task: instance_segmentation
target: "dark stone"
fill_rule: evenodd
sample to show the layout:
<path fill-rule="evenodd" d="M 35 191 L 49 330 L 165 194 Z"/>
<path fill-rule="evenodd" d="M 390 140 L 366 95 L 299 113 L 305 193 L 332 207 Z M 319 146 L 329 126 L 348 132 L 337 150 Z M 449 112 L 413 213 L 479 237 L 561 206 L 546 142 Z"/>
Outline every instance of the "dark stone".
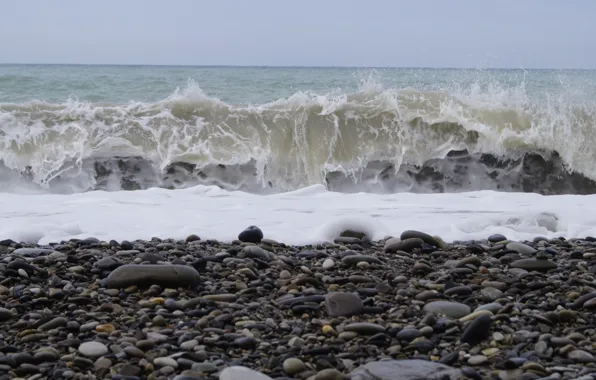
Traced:
<path fill-rule="evenodd" d="M 473 346 L 479 344 L 489 336 L 490 330 L 492 324 L 492 320 L 491 316 L 487 315 L 481 315 L 471 322 L 462 334 L 461 339 L 461 343 L 468 343 Z"/>
<path fill-rule="evenodd" d="M 153 285 L 158 285 L 166 287 L 180 287 L 193 286 L 199 284 L 199 274 L 192 266 L 176 265 L 144 265 L 128 264 L 119 267 L 110 273 L 105 280 L 105 286 L 109 288 L 124 288 L 132 285 L 136 285 L 140 287 L 147 287 Z"/>
<path fill-rule="evenodd" d="M 495 243 L 505 241 L 508 239 L 503 235 L 501 234 L 494 234 L 490 236 L 489 236 L 487 240 L 490 242 Z"/>
<path fill-rule="evenodd" d="M 96 262 L 95 265 L 98 269 L 107 271 L 111 271 L 118 267 L 122 265 L 122 263 L 111 257 L 104 257 Z"/>
<path fill-rule="evenodd" d="M 402 241 L 413 238 L 417 238 L 422 240 L 426 243 L 430 245 L 435 247 L 439 247 L 440 243 L 432 236 L 426 233 L 420 231 L 412 230 L 407 230 L 403 232 L 402 233 L 400 237 Z"/>
<path fill-rule="evenodd" d="M 124 240 L 120 243 L 120 247 L 124 250 L 133 250 L 134 248 L 133 244 L 130 242 L 126 240 Z"/>
<path fill-rule="evenodd" d="M 188 236 L 185 241 L 188 243 L 196 241 L 200 241 L 201 240 L 199 236 L 194 234 L 192 234 Z"/>
<path fill-rule="evenodd" d="M 423 239 L 417 238 L 409 238 L 404 240 L 393 242 L 385 246 L 385 252 L 393 252 L 400 251 L 411 252 L 415 249 L 421 248 L 424 243 Z"/>
<path fill-rule="evenodd" d="M 411 342 L 413 340 L 421 336 L 421 334 L 419 330 L 412 328 L 407 328 L 400 331 L 396 334 L 396 338 L 401 341 Z"/>
<path fill-rule="evenodd" d="M 553 269 L 557 268 L 557 264 L 551 261 L 544 259 L 523 259 L 517 260 L 512 262 L 509 266 L 512 268 L 516 268 L 523 269 L 529 271 L 533 271 L 544 272 Z"/>
<path fill-rule="evenodd" d="M 238 240 L 242 241 L 243 242 L 255 243 L 260 243 L 264 236 L 262 231 L 256 226 L 249 226 L 243 231 L 238 235 Z"/>

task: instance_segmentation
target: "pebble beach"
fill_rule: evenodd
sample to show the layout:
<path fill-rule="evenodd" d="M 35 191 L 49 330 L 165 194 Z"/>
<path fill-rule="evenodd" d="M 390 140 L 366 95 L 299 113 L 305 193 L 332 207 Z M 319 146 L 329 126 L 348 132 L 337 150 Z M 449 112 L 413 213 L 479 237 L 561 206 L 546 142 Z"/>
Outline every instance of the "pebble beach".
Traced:
<path fill-rule="evenodd" d="M 190 234 L 185 240 L 161 238 L 130 241 L 101 241 L 92 237 L 39 245 L 22 243 L 7 239 L 0 243 L 0 379 L 231 380 L 307 379 L 311 380 L 518 379 L 596 379 L 594 311 L 596 307 L 596 239 L 535 238 L 531 241 L 512 241 L 501 235 L 492 235 L 483 240 L 445 242 L 439 237 L 412 230 L 377 241 L 354 229 L 342 232 L 333 241 L 310 246 L 292 246 L 266 238 L 268 233 L 254 226 L 238 233 L 238 239 L 228 244 Z"/>

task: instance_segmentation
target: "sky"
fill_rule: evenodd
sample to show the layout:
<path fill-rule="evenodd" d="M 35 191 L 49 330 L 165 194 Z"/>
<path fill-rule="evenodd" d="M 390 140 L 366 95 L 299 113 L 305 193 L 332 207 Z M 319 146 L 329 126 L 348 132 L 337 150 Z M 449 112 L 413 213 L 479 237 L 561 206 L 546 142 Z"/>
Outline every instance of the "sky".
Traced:
<path fill-rule="evenodd" d="M 579 68 L 596 69 L 596 0 L 586 0 L 291 0 L 0 0 L 0 63 L 140 64 L 165 65 L 308 66 L 522 68 Z"/>

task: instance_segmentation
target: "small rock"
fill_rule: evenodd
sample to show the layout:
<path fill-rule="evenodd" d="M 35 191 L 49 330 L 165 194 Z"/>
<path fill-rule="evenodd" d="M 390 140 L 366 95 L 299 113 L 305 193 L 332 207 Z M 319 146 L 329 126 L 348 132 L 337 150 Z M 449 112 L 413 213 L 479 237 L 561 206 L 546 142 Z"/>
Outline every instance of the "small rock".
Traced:
<path fill-rule="evenodd" d="M 108 288 L 125 288 L 134 285 L 141 287 L 156 285 L 175 288 L 196 285 L 199 283 L 199 274 L 192 266 L 182 265 L 160 265 L 154 264 L 144 265 L 128 264 L 119 267 L 112 271 L 105 280 L 105 283 Z"/>
<path fill-rule="evenodd" d="M 157 366 L 158 367 L 164 367 L 168 366 L 174 368 L 174 369 L 178 368 L 178 364 L 176 360 L 170 357 L 158 357 L 153 360 L 153 364 Z"/>
<path fill-rule="evenodd" d="M 108 349 L 103 343 L 99 342 L 92 341 L 83 343 L 79 346 L 78 350 L 80 354 L 86 357 L 93 358 L 97 358 L 107 354 L 108 353 Z"/>
<path fill-rule="evenodd" d="M 364 308 L 362 301 L 358 295 L 352 293 L 340 292 L 331 292 L 326 295 L 325 302 L 326 309 L 328 314 L 333 317 L 358 315 L 363 312 Z"/>
<path fill-rule="evenodd" d="M 469 343 L 470 345 L 474 345 L 478 344 L 488 337 L 490 333 L 490 328 L 492 324 L 492 318 L 488 315 L 481 315 L 471 322 L 465 330 L 462 335 L 460 340 L 464 343 Z"/>
<path fill-rule="evenodd" d="M 272 378 L 266 375 L 243 366 L 233 366 L 225 368 L 219 375 L 219 380 L 273 380 Z"/>
<path fill-rule="evenodd" d="M 422 309 L 426 312 L 437 314 L 443 314 L 451 318 L 460 318 L 467 315 L 471 313 L 471 308 L 464 304 L 455 302 L 447 301 L 433 301 L 426 304 Z"/>
<path fill-rule="evenodd" d="M 306 367 L 305 363 L 301 360 L 297 358 L 289 358 L 283 361 L 283 368 L 285 372 L 286 373 L 291 376 L 292 376 L 299 373 L 305 371 Z"/>
<path fill-rule="evenodd" d="M 264 236 L 262 231 L 256 226 L 249 226 L 243 231 L 238 235 L 238 240 L 242 241 L 243 242 L 256 243 L 254 244 L 260 243 Z"/>

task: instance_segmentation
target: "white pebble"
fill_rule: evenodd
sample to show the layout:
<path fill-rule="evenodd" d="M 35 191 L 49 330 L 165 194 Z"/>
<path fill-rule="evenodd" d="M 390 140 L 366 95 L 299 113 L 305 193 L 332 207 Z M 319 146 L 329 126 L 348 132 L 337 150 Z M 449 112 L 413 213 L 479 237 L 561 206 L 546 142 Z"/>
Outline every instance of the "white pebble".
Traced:
<path fill-rule="evenodd" d="M 328 258 L 323 262 L 322 267 L 325 269 L 329 269 L 333 267 L 334 267 L 335 263 L 333 259 L 332 258 Z"/>
<path fill-rule="evenodd" d="M 102 356 L 108 353 L 108 348 L 103 343 L 99 342 L 92 341 L 90 342 L 86 342 L 81 344 L 78 349 L 79 353 L 84 356 L 92 358 L 97 358 Z"/>

